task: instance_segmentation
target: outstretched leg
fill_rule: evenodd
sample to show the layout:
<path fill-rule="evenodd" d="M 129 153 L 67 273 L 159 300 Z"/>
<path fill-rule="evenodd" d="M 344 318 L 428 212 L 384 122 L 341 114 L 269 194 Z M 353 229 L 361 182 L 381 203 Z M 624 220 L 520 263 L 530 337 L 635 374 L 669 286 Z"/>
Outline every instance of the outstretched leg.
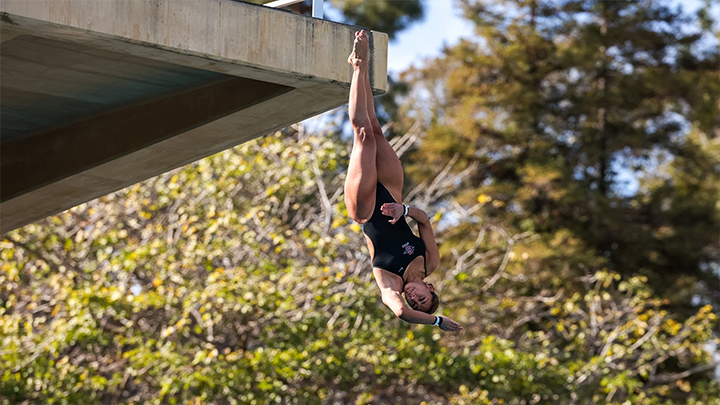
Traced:
<path fill-rule="evenodd" d="M 368 115 L 365 85 L 368 72 L 368 39 L 364 32 L 356 33 L 353 51 L 347 60 L 353 67 L 353 74 L 349 98 L 349 114 L 354 133 L 354 142 L 345 183 L 345 201 L 350 217 L 360 223 L 366 223 L 370 218 L 374 210 L 376 189 L 378 179 L 376 161 L 377 146 L 371 123 Z"/>
<path fill-rule="evenodd" d="M 368 72 L 365 73 L 364 78 L 365 99 L 367 103 L 367 111 L 371 124 L 376 143 L 377 152 L 376 157 L 377 177 L 379 182 L 385 186 L 398 203 L 402 203 L 402 193 L 404 178 L 403 168 L 399 159 L 396 153 L 384 136 L 379 122 L 375 114 L 373 94 Z"/>

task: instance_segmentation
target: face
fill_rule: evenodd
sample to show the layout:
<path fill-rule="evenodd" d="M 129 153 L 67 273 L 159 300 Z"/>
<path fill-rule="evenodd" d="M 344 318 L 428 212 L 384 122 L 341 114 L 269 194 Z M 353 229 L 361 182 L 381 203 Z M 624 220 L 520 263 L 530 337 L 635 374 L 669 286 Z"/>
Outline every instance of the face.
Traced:
<path fill-rule="evenodd" d="M 432 297 L 431 292 L 435 291 L 433 284 L 411 282 L 413 283 L 407 283 L 404 288 L 405 297 L 408 304 L 412 309 L 425 312 L 429 309 L 432 304 Z"/>

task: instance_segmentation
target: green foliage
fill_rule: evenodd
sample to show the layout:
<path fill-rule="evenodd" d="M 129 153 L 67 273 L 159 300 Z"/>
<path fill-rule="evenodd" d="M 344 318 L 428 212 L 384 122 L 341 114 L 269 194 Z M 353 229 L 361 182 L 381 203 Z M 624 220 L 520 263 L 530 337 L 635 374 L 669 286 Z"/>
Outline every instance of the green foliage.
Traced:
<path fill-rule="evenodd" d="M 477 35 L 445 50 L 443 56 L 405 74 L 403 79 L 415 88 L 396 115 L 397 126 L 407 129 L 418 120 L 428 129 L 407 166 L 408 178 L 418 184 L 432 179 L 452 159 L 457 159 L 451 173 L 464 173 L 461 187 L 455 187 L 443 200 L 480 214 L 481 219 L 509 230 L 538 232 L 539 238 L 527 252 L 535 285 L 559 285 L 554 278 L 588 274 L 606 267 L 623 275 L 644 274 L 657 294 L 670 299 L 676 313 L 687 317 L 694 309 L 690 302 L 695 295 L 720 311 L 718 270 L 720 263 L 718 245 L 720 176 L 719 139 L 720 56 L 710 24 L 699 24 L 665 2 L 635 1 L 496 1 L 467 0 L 461 2 L 467 18 L 475 23 Z M 623 182 L 629 176 L 640 179 L 637 191 Z M 459 231 L 451 244 L 462 244 L 465 233 Z"/>
<path fill-rule="evenodd" d="M 422 2 L 418 0 L 403 1 L 381 0 L 366 1 L 358 0 L 332 0 L 332 4 L 342 12 L 346 19 L 346 22 L 352 24 L 370 28 L 370 29 L 387 33 L 392 40 L 398 32 L 408 27 L 413 23 L 423 18 L 424 10 Z"/>
<path fill-rule="evenodd" d="M 429 128 L 408 165 L 409 202 L 436 209 L 442 264 L 432 277 L 440 292 L 441 311 L 466 326 L 462 334 L 447 334 L 434 327 L 404 324 L 381 304 L 359 226 L 348 221 L 342 195 L 349 145 L 328 134 L 306 134 L 297 127 L 247 143 L 4 235 L 0 259 L 0 403 L 301 404 L 351 403 L 500 404 L 720 404 L 720 383 L 713 378 L 713 351 L 719 346 L 715 278 L 709 277 L 720 262 L 717 242 L 720 144 L 717 139 L 717 52 L 697 56 L 698 35 L 676 31 L 686 21 L 673 10 L 647 2 L 566 1 L 504 1 L 504 12 L 488 2 L 462 1 L 479 35 L 445 51 L 445 56 L 403 77 L 412 87 L 397 92 L 407 103 L 386 103 L 399 135 L 424 116 Z M 418 2 L 335 2 L 351 18 L 374 29 L 419 17 Z M 633 196 L 620 196 L 613 162 L 629 164 L 643 179 Z M 662 20 L 671 34 L 652 31 Z"/>
<path fill-rule="evenodd" d="M 358 226 L 349 224 L 340 196 L 348 145 L 319 137 L 289 133 L 256 140 L 5 235 L 2 253 L 0 327 L 0 398 L 7 404 L 24 402 L 74 404 L 109 403 L 350 403 L 522 403 L 526 401 L 572 403 L 575 394 L 609 403 L 651 403 L 658 398 L 673 398 L 679 395 L 707 402 L 718 393 L 718 384 L 697 376 L 677 378 L 672 374 L 709 364 L 703 345 L 711 341 L 716 316 L 707 306 L 685 321 L 675 320 L 650 293 L 642 276 L 619 282 L 619 275 L 602 272 L 584 280 L 585 293 L 532 298 L 524 294 L 524 280 L 500 280 L 486 300 L 454 299 L 474 292 L 483 281 L 482 272 L 455 275 L 444 283 L 445 310 L 467 326 L 463 335 L 442 334 L 437 328 L 400 323 L 380 302 Z M 501 237 L 491 233 L 482 249 L 508 255 L 507 274 L 520 274 L 524 255 L 511 253 Z M 521 328 L 522 322 L 536 322 L 535 329 Z"/>

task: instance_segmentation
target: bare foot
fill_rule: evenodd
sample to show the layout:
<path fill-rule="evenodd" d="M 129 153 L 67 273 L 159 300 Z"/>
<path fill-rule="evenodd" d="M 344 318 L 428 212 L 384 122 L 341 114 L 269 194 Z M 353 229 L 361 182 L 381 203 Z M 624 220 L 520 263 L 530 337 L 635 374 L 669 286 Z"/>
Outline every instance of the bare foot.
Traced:
<path fill-rule="evenodd" d="M 369 44 L 368 38 L 364 30 L 354 34 L 356 34 L 352 52 L 348 58 L 348 63 L 354 67 L 358 67 L 361 65 L 367 65 Z"/>

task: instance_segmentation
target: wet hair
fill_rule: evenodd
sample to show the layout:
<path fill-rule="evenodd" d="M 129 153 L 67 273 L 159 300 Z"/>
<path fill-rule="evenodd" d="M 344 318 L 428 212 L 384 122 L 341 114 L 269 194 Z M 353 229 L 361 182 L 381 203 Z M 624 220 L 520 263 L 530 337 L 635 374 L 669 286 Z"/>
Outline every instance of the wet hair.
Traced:
<path fill-rule="evenodd" d="M 438 309 L 439 305 L 439 299 L 438 295 L 434 292 L 431 292 L 431 297 L 432 295 L 431 301 L 431 305 L 428 309 L 427 311 L 423 311 L 429 314 L 432 314 Z"/>

